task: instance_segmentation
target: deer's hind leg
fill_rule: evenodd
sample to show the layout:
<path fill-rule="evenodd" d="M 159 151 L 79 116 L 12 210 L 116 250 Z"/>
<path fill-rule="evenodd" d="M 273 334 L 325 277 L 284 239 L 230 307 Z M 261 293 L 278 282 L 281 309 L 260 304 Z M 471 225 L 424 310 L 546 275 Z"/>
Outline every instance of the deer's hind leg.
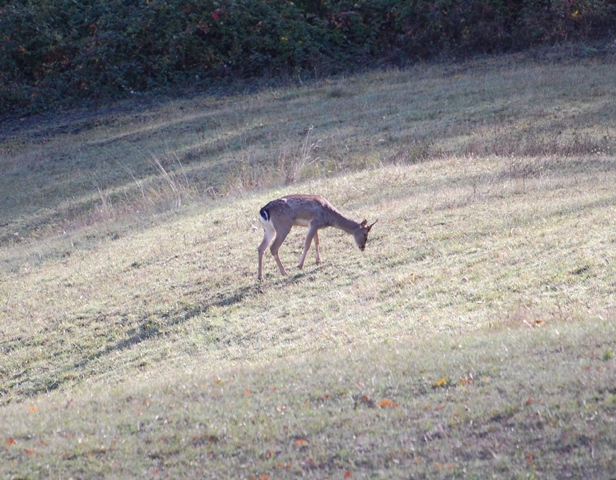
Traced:
<path fill-rule="evenodd" d="M 276 236 L 270 248 L 271 253 L 272 253 L 282 275 L 288 275 L 282 263 L 279 258 L 278 252 L 280 247 L 286 238 L 289 232 L 290 232 L 290 228 L 283 227 L 279 227 L 275 232 Z"/>
<path fill-rule="evenodd" d="M 262 280 L 262 273 L 263 255 L 265 251 L 270 244 L 276 236 L 276 232 L 271 223 L 266 221 L 262 221 L 263 226 L 264 230 L 264 237 L 262 242 L 258 248 L 258 280 Z"/>

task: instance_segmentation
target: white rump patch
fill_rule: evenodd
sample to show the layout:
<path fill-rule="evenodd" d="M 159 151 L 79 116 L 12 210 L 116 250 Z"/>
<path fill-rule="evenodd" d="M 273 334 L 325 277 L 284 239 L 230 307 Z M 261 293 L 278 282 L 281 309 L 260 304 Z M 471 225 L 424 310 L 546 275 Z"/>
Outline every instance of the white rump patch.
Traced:
<path fill-rule="evenodd" d="M 275 231 L 274 227 L 271 221 L 271 219 L 267 220 L 261 216 L 259 216 L 260 221 L 265 231 L 269 233 L 274 233 Z"/>

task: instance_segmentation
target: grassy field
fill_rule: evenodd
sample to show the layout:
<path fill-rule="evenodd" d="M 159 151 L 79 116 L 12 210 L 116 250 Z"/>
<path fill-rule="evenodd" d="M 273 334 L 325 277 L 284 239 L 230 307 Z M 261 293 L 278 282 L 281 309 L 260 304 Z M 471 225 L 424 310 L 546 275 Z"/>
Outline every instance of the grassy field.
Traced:
<path fill-rule="evenodd" d="M 76 111 L 39 118 L 17 119 L 0 126 L 0 458 L 1 478 L 367 478 L 612 478 L 616 467 L 616 190 L 616 90 L 613 58 L 555 60 L 519 55 L 452 65 L 430 65 L 220 98 L 202 96 L 109 106 L 96 112 Z M 291 192 L 320 193 L 355 220 L 377 221 L 363 254 L 345 233 L 328 229 L 321 234 L 323 264 L 315 265 L 312 250 L 302 271 L 293 267 L 301 252 L 304 229 L 295 228 L 280 251 L 290 276 L 281 277 L 271 256 L 266 257 L 264 282 L 257 283 L 258 209 L 269 200 Z"/>

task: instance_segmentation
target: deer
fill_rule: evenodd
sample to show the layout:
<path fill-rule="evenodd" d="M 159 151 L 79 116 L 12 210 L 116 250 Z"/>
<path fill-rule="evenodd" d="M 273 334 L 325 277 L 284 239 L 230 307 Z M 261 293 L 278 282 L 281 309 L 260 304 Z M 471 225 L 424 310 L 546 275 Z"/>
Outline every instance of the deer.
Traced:
<path fill-rule="evenodd" d="M 261 281 L 263 277 L 263 256 L 266 249 L 271 245 L 270 250 L 282 275 L 288 275 L 278 255 L 279 249 L 294 225 L 308 228 L 303 250 L 297 268 L 302 269 L 309 249 L 313 240 L 315 245 L 317 265 L 321 262 L 319 248 L 320 242 L 318 232 L 321 228 L 334 227 L 352 235 L 358 247 L 361 251 L 365 250 L 369 232 L 376 222 L 369 225 L 365 219 L 360 223 L 351 220 L 338 211 L 330 202 L 320 195 L 295 194 L 282 197 L 272 201 L 260 209 L 259 218 L 264 230 L 264 237 L 258 249 L 258 280 Z"/>

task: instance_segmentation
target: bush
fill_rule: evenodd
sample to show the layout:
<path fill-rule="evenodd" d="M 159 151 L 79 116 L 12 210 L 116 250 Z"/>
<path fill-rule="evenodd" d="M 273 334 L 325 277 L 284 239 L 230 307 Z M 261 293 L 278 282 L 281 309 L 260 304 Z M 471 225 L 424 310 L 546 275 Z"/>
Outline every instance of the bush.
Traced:
<path fill-rule="evenodd" d="M 322 0 L 118 0 L 17 0 L 5 1 L 0 3 L 0 80 L 4 86 L 0 93 L 0 113 L 40 111 L 85 100 L 105 100 L 198 81 L 284 75 L 298 72 L 327 73 L 379 64 L 399 64 L 440 56 L 451 57 L 516 50 L 544 44 L 609 37 L 616 31 L 616 0 L 362 0 L 354 1 Z"/>

